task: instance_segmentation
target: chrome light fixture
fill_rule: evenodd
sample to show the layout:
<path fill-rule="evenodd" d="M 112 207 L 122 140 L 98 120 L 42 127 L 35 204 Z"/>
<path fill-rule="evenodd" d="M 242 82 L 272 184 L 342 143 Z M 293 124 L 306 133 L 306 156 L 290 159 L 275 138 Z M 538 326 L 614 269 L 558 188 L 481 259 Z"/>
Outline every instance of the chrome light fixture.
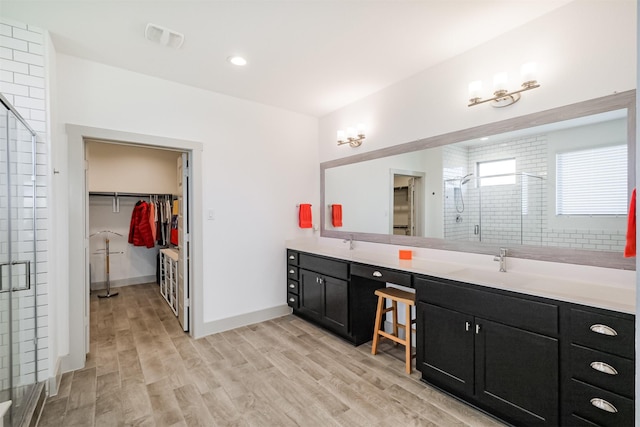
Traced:
<path fill-rule="evenodd" d="M 498 108 L 506 107 L 515 103 L 521 98 L 521 93 L 533 89 L 540 87 L 535 76 L 537 69 L 536 63 L 532 62 L 523 65 L 521 69 L 521 73 L 523 81 L 519 90 L 510 91 L 505 88 L 508 82 L 508 77 L 507 73 L 503 72 L 496 74 L 493 81 L 494 85 L 493 97 L 488 99 L 483 99 L 479 96 L 482 90 L 482 81 L 474 81 L 469 84 L 469 107 L 485 103 L 490 101 L 493 107 Z"/>
<path fill-rule="evenodd" d="M 358 124 L 357 128 L 351 127 L 347 128 L 347 131 L 339 130 L 337 132 L 337 142 L 338 146 L 348 144 L 352 147 L 357 147 L 361 146 L 362 142 L 365 138 L 365 133 L 364 135 L 365 128 L 363 124 Z"/>

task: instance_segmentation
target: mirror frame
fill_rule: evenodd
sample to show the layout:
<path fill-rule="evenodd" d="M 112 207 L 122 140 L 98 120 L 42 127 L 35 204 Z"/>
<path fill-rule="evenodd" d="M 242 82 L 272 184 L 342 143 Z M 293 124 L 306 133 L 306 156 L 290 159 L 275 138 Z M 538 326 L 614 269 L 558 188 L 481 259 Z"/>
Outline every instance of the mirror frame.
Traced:
<path fill-rule="evenodd" d="M 628 175 L 628 195 L 635 186 L 636 128 L 636 90 L 631 90 L 543 111 L 418 140 L 368 152 L 320 163 L 320 207 L 321 237 L 347 239 L 359 241 L 482 254 L 494 255 L 498 253 L 499 245 L 476 242 L 452 241 L 436 238 L 342 231 L 326 229 L 326 219 L 328 215 L 328 207 L 325 197 L 325 171 L 331 168 L 456 143 L 478 138 L 482 136 L 498 134 L 620 109 L 627 109 Z M 622 253 L 542 246 L 522 245 L 509 245 L 509 257 L 631 270 L 635 270 L 635 258 L 624 258 Z"/>

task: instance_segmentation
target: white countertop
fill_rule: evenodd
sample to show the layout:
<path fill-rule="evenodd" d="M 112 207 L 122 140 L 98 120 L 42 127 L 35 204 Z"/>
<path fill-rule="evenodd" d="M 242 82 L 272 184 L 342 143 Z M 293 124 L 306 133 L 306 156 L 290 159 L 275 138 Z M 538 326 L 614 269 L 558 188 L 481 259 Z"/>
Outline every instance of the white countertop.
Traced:
<path fill-rule="evenodd" d="M 511 258 L 507 257 L 507 273 L 499 272 L 498 263 L 493 261 L 493 256 L 419 248 L 404 247 L 355 241 L 353 250 L 349 250 L 349 244 L 339 239 L 317 238 L 306 238 L 286 241 L 286 248 L 371 265 L 443 278 L 568 302 L 586 305 L 635 315 L 636 289 L 636 272 L 632 271 L 540 261 Z M 398 249 L 408 249 L 413 251 L 413 260 L 399 260 Z"/>

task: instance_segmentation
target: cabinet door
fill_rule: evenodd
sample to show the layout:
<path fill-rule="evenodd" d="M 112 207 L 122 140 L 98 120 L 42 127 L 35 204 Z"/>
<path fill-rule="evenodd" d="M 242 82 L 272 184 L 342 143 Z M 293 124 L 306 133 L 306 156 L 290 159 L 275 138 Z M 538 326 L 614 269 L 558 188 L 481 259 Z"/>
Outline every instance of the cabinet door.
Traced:
<path fill-rule="evenodd" d="M 319 320 L 323 318 L 324 296 L 323 287 L 320 281 L 321 277 L 317 274 L 313 272 L 305 270 L 300 270 L 299 295 L 299 310 L 305 314 Z"/>
<path fill-rule="evenodd" d="M 495 410 L 500 417 L 517 425 L 559 425 L 559 399 L 558 395 L 559 383 L 559 348 L 557 339 L 482 319 L 476 318 L 476 324 L 479 329 L 475 335 L 476 361 L 475 365 L 476 397 L 479 401 Z"/>
<path fill-rule="evenodd" d="M 325 293 L 324 304 L 324 320 L 327 325 L 339 332 L 348 332 L 348 282 L 343 280 L 333 278 L 325 276 L 321 278 Z"/>
<path fill-rule="evenodd" d="M 417 369 L 421 371 L 424 379 L 447 390 L 470 396 L 473 392 L 473 367 L 474 356 L 473 347 L 474 343 L 473 324 L 473 317 L 462 313 L 423 302 L 419 302 L 417 306 L 417 355 Z"/>

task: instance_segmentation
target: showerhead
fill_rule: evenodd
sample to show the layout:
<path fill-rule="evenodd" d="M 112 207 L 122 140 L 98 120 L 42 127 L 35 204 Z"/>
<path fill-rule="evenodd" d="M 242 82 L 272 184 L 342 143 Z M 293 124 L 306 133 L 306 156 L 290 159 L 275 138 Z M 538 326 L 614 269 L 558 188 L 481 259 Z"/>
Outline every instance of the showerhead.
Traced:
<path fill-rule="evenodd" d="M 473 176 L 473 173 L 471 173 L 466 175 L 460 179 L 460 186 L 461 186 L 469 182 L 471 178 L 469 177 Z"/>

